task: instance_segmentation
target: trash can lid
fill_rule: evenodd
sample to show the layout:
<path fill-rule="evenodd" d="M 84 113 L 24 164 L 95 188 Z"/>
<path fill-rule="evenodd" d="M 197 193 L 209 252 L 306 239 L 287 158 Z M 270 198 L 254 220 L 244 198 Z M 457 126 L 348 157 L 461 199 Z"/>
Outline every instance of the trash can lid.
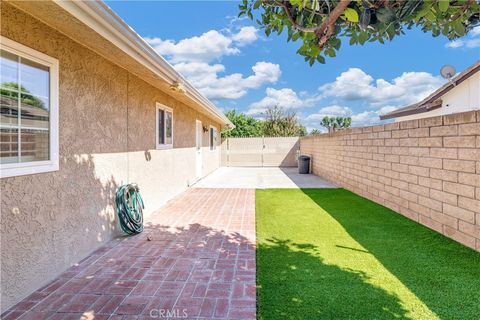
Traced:
<path fill-rule="evenodd" d="M 298 159 L 303 160 L 310 160 L 310 157 L 305 155 L 302 155 L 298 157 L 300 158 Z"/>

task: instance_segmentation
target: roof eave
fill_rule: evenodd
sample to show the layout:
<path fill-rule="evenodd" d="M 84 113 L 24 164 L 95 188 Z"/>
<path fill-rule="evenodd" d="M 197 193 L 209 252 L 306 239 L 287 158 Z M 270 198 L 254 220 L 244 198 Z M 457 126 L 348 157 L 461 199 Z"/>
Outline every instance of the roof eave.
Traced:
<path fill-rule="evenodd" d="M 394 118 L 407 116 L 417 114 L 428 112 L 442 107 L 442 100 L 436 100 L 436 101 L 429 103 L 424 104 L 418 107 L 412 109 L 404 110 L 394 111 L 390 113 L 383 115 L 380 116 L 380 120 L 385 120 Z"/>
<path fill-rule="evenodd" d="M 227 127 L 235 128 L 231 121 L 210 101 L 204 96 L 178 72 L 162 57 L 139 35 L 105 4 L 101 1 L 69 1 L 53 0 L 57 5 L 70 14 L 87 25 L 138 62 L 150 70 L 163 80 L 169 83 L 178 82 L 182 83 L 186 92 L 186 96 L 198 104 L 208 112 L 213 115 Z"/>
<path fill-rule="evenodd" d="M 426 105 L 430 105 L 434 103 L 446 93 L 456 86 L 469 78 L 476 73 L 480 71 L 480 61 L 476 61 L 475 63 L 442 86 L 420 102 L 397 110 L 391 112 L 380 116 L 380 120 L 385 120 L 393 118 L 427 112 L 434 109 L 441 107 L 441 105 L 424 109 L 421 108 Z"/>

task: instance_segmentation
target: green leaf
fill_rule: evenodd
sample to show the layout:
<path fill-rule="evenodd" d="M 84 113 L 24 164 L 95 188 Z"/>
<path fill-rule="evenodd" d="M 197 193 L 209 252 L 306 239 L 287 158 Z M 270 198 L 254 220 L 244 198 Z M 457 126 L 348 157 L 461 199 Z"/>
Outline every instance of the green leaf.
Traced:
<path fill-rule="evenodd" d="M 361 45 L 362 45 L 368 40 L 369 36 L 370 35 L 366 32 L 361 32 L 358 37 L 358 40 Z"/>
<path fill-rule="evenodd" d="M 320 48 L 317 46 L 313 46 L 312 48 L 311 46 L 310 52 L 310 56 L 315 58 L 316 57 L 317 57 L 320 52 Z"/>
<path fill-rule="evenodd" d="M 330 57 L 335 57 L 336 55 L 335 50 L 332 48 L 330 47 L 325 50 L 325 54 Z"/>
<path fill-rule="evenodd" d="M 323 56 L 319 55 L 317 57 L 317 61 L 322 64 L 325 64 L 325 58 Z"/>
<path fill-rule="evenodd" d="M 419 19 L 425 16 L 430 10 L 430 6 L 426 3 L 425 3 L 422 8 L 422 9 L 417 12 L 416 18 Z"/>
<path fill-rule="evenodd" d="M 253 9 L 258 9 L 262 3 L 262 0 L 259 0 L 255 1 L 254 6 L 253 4 Z"/>
<path fill-rule="evenodd" d="M 355 10 L 351 8 L 346 8 L 344 12 L 345 17 L 351 22 L 358 23 L 359 21 L 359 16 L 356 10 Z"/>
<path fill-rule="evenodd" d="M 465 33 L 465 28 L 461 22 L 460 21 L 456 21 L 453 23 L 453 27 L 455 32 L 458 36 L 463 36 Z"/>
<path fill-rule="evenodd" d="M 434 13 L 431 11 L 429 11 L 425 16 L 426 19 L 430 22 L 431 22 L 435 21 L 436 17 Z"/>
<path fill-rule="evenodd" d="M 303 7 L 303 0 L 290 0 L 291 5 L 293 6 L 297 6 L 301 8 Z"/>
<path fill-rule="evenodd" d="M 341 44 L 341 40 L 338 38 L 331 38 L 330 41 L 329 41 L 333 48 L 335 48 L 337 50 L 340 48 Z"/>
<path fill-rule="evenodd" d="M 285 25 L 281 24 L 280 25 L 277 29 L 278 34 L 280 35 L 282 33 L 284 26 Z"/>
<path fill-rule="evenodd" d="M 448 10 L 449 6 L 449 0 L 439 0 L 439 3 L 438 3 L 440 11 L 442 12 L 446 12 Z"/>

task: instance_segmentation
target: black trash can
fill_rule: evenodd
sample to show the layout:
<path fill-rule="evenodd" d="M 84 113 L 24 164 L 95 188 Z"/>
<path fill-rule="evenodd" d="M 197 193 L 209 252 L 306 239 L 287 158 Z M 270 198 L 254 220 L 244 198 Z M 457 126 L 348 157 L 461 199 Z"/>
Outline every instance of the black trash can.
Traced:
<path fill-rule="evenodd" d="M 298 157 L 298 166 L 299 174 L 308 174 L 310 171 L 310 157 L 305 155 L 302 155 Z"/>

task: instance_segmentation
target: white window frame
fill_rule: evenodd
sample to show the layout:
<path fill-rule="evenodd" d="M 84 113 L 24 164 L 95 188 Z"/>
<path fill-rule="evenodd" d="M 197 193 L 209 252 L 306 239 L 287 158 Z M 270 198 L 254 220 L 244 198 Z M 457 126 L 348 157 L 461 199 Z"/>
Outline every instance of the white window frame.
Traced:
<path fill-rule="evenodd" d="M 155 110 L 156 114 L 156 129 L 155 133 L 156 139 L 156 149 L 171 149 L 173 148 L 174 136 L 174 114 L 173 109 L 162 104 L 158 102 L 157 101 Z M 172 115 L 172 140 L 171 144 L 161 144 L 159 141 L 159 110 L 161 110 L 165 112 L 170 112 Z M 163 132 L 165 140 L 166 142 L 166 126 L 165 124 Z"/>
<path fill-rule="evenodd" d="M 212 145 L 213 142 L 211 138 L 211 131 L 213 128 L 216 132 L 217 136 L 217 141 L 218 139 L 218 130 L 216 126 L 210 125 L 209 128 L 208 136 L 209 142 L 210 152 L 211 150 L 213 152 L 217 150 L 217 144 L 214 144 Z"/>
<path fill-rule="evenodd" d="M 0 36 L 0 40 L 2 45 L 2 49 L 16 55 L 30 60 L 36 62 L 49 68 L 50 79 L 50 95 L 49 99 L 50 103 L 49 110 L 49 160 L 41 161 L 36 161 L 17 163 L 0 164 L 0 178 L 4 178 L 31 174 L 35 174 L 55 171 L 59 171 L 59 117 L 58 119 L 59 107 L 58 101 L 59 95 L 59 75 L 58 77 L 59 64 L 58 60 L 40 52 L 7 38 Z"/>

